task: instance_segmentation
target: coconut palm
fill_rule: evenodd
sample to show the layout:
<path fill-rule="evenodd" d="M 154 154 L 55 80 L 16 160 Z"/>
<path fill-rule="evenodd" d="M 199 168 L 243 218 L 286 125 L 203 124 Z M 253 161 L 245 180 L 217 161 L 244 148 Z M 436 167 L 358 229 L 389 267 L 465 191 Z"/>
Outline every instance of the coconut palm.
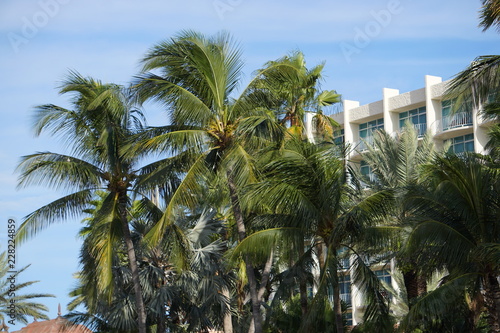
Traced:
<path fill-rule="evenodd" d="M 500 185 L 497 166 L 492 167 L 488 158 L 471 154 L 459 156 L 438 157 L 434 163 L 428 166 L 428 171 L 434 182 L 432 190 L 423 190 L 413 194 L 420 222 L 411 234 L 409 251 L 412 251 L 420 257 L 420 263 L 434 269 L 446 269 L 449 273 L 442 286 L 431 292 L 415 304 L 410 311 L 410 320 L 415 319 L 422 315 L 431 316 L 439 319 L 448 301 L 460 300 L 466 293 L 469 300 L 478 300 L 483 303 L 487 311 L 487 318 L 490 332 L 500 332 L 500 287 L 497 279 L 500 274 L 500 227 L 498 218 L 500 205 L 499 197 Z M 480 305 L 475 311 L 481 311 Z"/>
<path fill-rule="evenodd" d="M 339 125 L 329 117 L 325 116 L 322 111 L 322 107 L 330 106 L 340 101 L 340 96 L 333 90 L 327 90 L 321 91 L 319 84 L 322 78 L 323 64 L 318 65 L 310 69 L 307 68 L 304 53 L 297 51 L 278 59 L 267 63 L 263 69 L 272 69 L 260 71 L 260 79 L 256 84 L 256 90 L 252 93 L 259 93 L 269 98 L 268 104 L 283 124 L 288 126 L 289 132 L 304 136 L 309 135 L 311 140 L 311 133 L 306 133 L 305 122 L 307 112 L 314 114 L 311 120 L 318 137 L 331 138 L 333 134 L 333 129 Z"/>
<path fill-rule="evenodd" d="M 28 317 L 32 317 L 36 319 L 42 319 L 49 320 L 48 316 L 44 312 L 48 312 L 48 308 L 44 305 L 35 301 L 35 299 L 47 297 L 55 297 L 54 295 L 42 293 L 24 293 L 24 288 L 34 285 L 37 281 L 20 282 L 21 274 L 30 266 L 26 266 L 13 272 L 9 265 L 7 254 L 3 251 L 0 255 L 0 318 L 3 322 L 11 323 L 21 322 L 27 325 L 28 321 Z"/>
<path fill-rule="evenodd" d="M 378 131 L 374 136 L 373 144 L 367 145 L 368 151 L 363 154 L 363 159 L 370 168 L 374 176 L 372 182 L 368 179 L 363 179 L 374 188 L 390 190 L 397 194 L 391 214 L 393 218 L 385 224 L 400 229 L 401 244 L 404 243 L 412 229 L 411 220 L 412 211 L 405 206 L 405 198 L 412 187 L 418 186 L 424 182 L 420 169 L 423 165 L 431 162 L 437 153 L 430 133 L 427 133 L 420 141 L 416 129 L 408 122 L 403 131 L 394 137 L 383 131 Z M 397 263 L 403 274 L 403 278 L 409 305 L 411 307 L 413 299 L 426 292 L 426 276 L 419 272 L 414 258 L 400 256 Z"/>
<path fill-rule="evenodd" d="M 119 85 L 102 83 L 91 78 L 86 78 L 75 72 L 70 72 L 60 89 L 60 93 L 73 95 L 72 103 L 73 109 L 68 109 L 51 104 L 36 107 L 34 128 L 37 135 L 47 131 L 62 138 L 72 152 L 68 155 L 50 152 L 41 152 L 23 157 L 18 167 L 20 172 L 19 187 L 25 187 L 29 185 L 42 185 L 51 188 L 68 190 L 68 194 L 36 210 L 25 217 L 17 235 L 20 240 L 33 236 L 53 223 L 59 221 L 66 221 L 83 213 L 89 206 L 98 191 L 105 191 L 106 195 L 95 217 L 102 227 L 99 231 L 106 234 L 93 250 L 98 260 L 98 270 L 97 289 L 102 291 L 111 290 L 113 285 L 112 262 L 113 245 L 121 239 L 126 245 L 126 258 L 131 272 L 139 332 L 145 333 L 146 315 L 139 278 L 136 253 L 131 237 L 129 225 L 130 218 L 129 211 L 131 203 L 129 196 L 137 177 L 141 172 L 138 168 L 140 154 L 128 155 L 123 154 L 132 136 L 142 129 L 144 120 L 140 111 L 136 109 L 128 91 Z"/>
<path fill-rule="evenodd" d="M 302 322 L 301 331 L 310 331 L 319 315 L 319 308 L 331 289 L 333 298 L 334 320 L 337 332 L 344 332 L 339 286 L 341 249 L 345 248 L 357 258 L 351 267 L 354 281 L 365 294 L 369 305 L 366 312 L 372 317 L 383 312 L 388 315 L 387 303 L 380 292 L 382 288 L 378 280 L 369 269 L 361 254 L 366 254 L 364 250 L 357 249 L 357 241 L 366 241 L 374 231 L 369 229 L 381 222 L 386 204 L 390 199 L 390 193 L 380 192 L 364 197 L 363 191 L 349 183 L 348 172 L 335 144 L 315 145 L 292 137 L 287 143 L 282 151 L 274 152 L 263 172 L 267 176 L 263 181 L 253 185 L 246 195 L 245 202 L 258 200 L 263 207 L 263 211 L 267 210 L 271 213 L 267 222 L 268 230 L 261 231 L 250 236 L 239 245 L 236 251 L 258 254 L 264 254 L 272 248 L 287 249 L 292 244 L 296 247 L 304 245 L 304 236 L 314 240 L 308 245 L 313 249 L 326 247 L 326 254 L 318 254 L 320 272 L 318 290 L 306 315 Z M 293 243 L 283 242 L 287 239 L 296 239 Z"/>
<path fill-rule="evenodd" d="M 151 240 L 158 241 L 163 233 L 164 228 L 174 220 L 173 212 L 175 206 L 195 207 L 194 194 L 202 190 L 199 184 L 207 181 L 202 179 L 213 174 L 222 179 L 228 192 L 239 241 L 243 240 L 250 231 L 249 226 L 241 209 L 240 194 L 241 188 L 257 179 L 256 171 L 253 165 L 254 155 L 259 148 L 272 144 L 272 139 L 279 139 L 283 132 L 282 128 L 275 120 L 273 113 L 266 109 L 265 99 L 257 94 L 250 94 L 258 77 L 251 81 L 248 87 L 236 98 L 231 97 L 240 82 L 242 64 L 239 51 L 226 32 L 210 37 L 187 30 L 173 39 L 159 43 L 150 50 L 143 60 L 145 74 L 140 77 L 137 83 L 137 88 L 142 99 L 153 99 L 161 102 L 166 106 L 169 113 L 171 125 L 152 129 L 144 135 L 141 149 L 158 151 L 175 155 L 183 154 L 192 160 L 178 190 L 167 207 L 164 216 L 150 234 Z M 249 258 L 245 258 L 245 267 L 251 296 L 253 320 L 256 332 L 262 332 L 261 306 L 258 294 L 254 267 Z M 258 76 L 279 66 L 278 64 L 262 70 Z"/>

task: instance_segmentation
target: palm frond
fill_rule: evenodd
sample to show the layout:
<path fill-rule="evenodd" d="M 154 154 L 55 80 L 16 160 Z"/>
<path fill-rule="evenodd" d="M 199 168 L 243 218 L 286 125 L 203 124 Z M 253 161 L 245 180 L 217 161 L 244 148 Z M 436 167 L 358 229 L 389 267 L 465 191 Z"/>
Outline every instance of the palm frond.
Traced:
<path fill-rule="evenodd" d="M 229 259 L 232 264 L 237 263 L 243 255 L 249 255 L 253 262 L 258 263 L 262 263 L 266 261 L 273 250 L 282 248 L 283 250 L 291 244 L 299 244 L 303 247 L 303 234 L 299 228 L 289 228 L 284 227 L 280 228 L 273 228 L 255 232 L 248 236 L 237 245 L 232 251 Z"/>
<path fill-rule="evenodd" d="M 176 210 L 180 207 L 194 207 L 196 203 L 196 197 L 193 193 L 199 193 L 200 188 L 200 184 L 204 183 L 203 179 L 209 174 L 209 170 L 207 170 L 205 163 L 205 156 L 202 154 L 186 173 L 176 192 L 172 195 L 171 199 L 162 217 L 144 238 L 154 245 L 159 243 L 167 227 L 173 225 Z"/>
<path fill-rule="evenodd" d="M 24 217 L 23 221 L 17 231 L 16 238 L 17 239 L 22 242 L 35 235 L 50 225 L 56 222 L 80 216 L 84 210 L 88 207 L 88 203 L 92 197 L 92 190 L 85 190 L 62 197 L 38 209 Z"/>
<path fill-rule="evenodd" d="M 477 273 L 468 273 L 449 280 L 436 289 L 421 297 L 411 308 L 406 318 L 402 323 L 402 327 L 411 327 L 424 320 L 431 321 L 436 320 L 448 315 L 447 310 L 451 307 L 453 308 L 463 300 L 465 293 L 465 289 L 472 279 L 477 277 Z"/>
<path fill-rule="evenodd" d="M 24 156 L 16 170 L 21 173 L 19 177 L 18 187 L 22 188 L 31 185 L 41 185 L 56 189 L 63 188 L 71 189 L 96 188 L 100 186 L 107 177 L 102 170 L 96 166 L 83 160 L 75 158 L 71 156 L 58 154 L 49 152 L 41 152 L 35 154 Z"/>

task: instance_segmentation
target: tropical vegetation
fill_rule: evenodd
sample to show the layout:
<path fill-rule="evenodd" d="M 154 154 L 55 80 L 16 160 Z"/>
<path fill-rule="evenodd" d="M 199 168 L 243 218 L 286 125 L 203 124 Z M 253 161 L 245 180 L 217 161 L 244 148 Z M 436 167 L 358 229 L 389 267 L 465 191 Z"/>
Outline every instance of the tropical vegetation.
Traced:
<path fill-rule="evenodd" d="M 68 192 L 62 197 L 27 215 L 17 233 L 22 242 L 55 222 L 81 220 L 80 270 L 75 274 L 77 285 L 71 292 L 70 319 L 100 332 L 337 332 L 500 332 L 500 224 L 498 130 L 498 56 L 483 56 L 451 82 L 448 96 L 482 109 L 481 113 L 492 118 L 488 156 L 474 153 L 457 155 L 437 149 L 430 134 L 421 137 L 409 122 L 397 136 L 379 130 L 362 155 L 371 177 L 362 174 L 354 161 L 347 161 L 351 147 L 333 138 L 338 125 L 327 112 L 340 101 L 339 93 L 321 88 L 324 63 L 308 68 L 304 54 L 296 51 L 263 65 L 243 88 L 241 51 L 228 33 L 207 36 L 199 32 L 184 31 L 151 47 L 142 60 L 142 68 L 129 87 L 103 82 L 72 71 L 60 87 L 60 93 L 72 96 L 70 109 L 47 103 L 35 109 L 34 133 L 48 132 L 66 143 L 68 153 L 40 152 L 23 157 L 19 165 L 19 186 L 40 185 Z M 160 103 L 168 113 L 164 126 L 147 126 L 143 105 L 150 101 Z M 361 324 L 351 328 L 350 283 L 358 289 L 364 303 Z M 483 1 L 482 27 L 498 26 L 498 1 Z M 388 264 L 398 269 L 391 278 L 400 280 L 398 291 L 383 278 Z M 40 312 L 25 312 L 42 319 Z"/>

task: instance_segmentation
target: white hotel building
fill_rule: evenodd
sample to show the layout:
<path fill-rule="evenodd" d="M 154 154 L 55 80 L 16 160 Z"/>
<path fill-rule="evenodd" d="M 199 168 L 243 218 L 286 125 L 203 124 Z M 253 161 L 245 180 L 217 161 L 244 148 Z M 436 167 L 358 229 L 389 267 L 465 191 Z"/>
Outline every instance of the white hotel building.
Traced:
<path fill-rule="evenodd" d="M 457 153 L 465 151 L 473 151 L 479 153 L 486 153 L 485 146 L 488 140 L 487 133 L 487 127 L 490 123 L 478 115 L 478 110 L 472 108 L 462 107 L 458 112 L 451 114 L 453 101 L 443 99 L 447 81 L 443 82 L 440 77 L 426 75 L 424 88 L 403 93 L 395 89 L 384 88 L 382 92 L 382 100 L 360 106 L 358 101 L 343 100 L 343 111 L 331 116 L 340 125 L 341 129 L 336 139 L 340 142 L 348 142 L 354 148 L 348 157 L 351 162 L 361 164 L 361 172 L 368 176 L 370 172 L 368 166 L 363 165 L 362 157 L 365 143 L 372 141 L 372 130 L 383 129 L 388 133 L 398 133 L 409 121 L 417 128 L 419 135 L 423 135 L 428 129 L 432 133 L 435 143 L 438 148 L 443 146 L 445 142 L 449 142 L 451 150 Z M 351 325 L 355 325 L 362 320 L 363 305 L 355 285 L 351 285 L 347 270 L 340 284 L 341 297 L 351 305 L 348 316 Z M 392 277 L 394 265 L 389 264 L 384 266 L 379 264 L 373 268 L 379 278 L 392 285 L 394 289 L 398 289 L 397 285 Z M 344 267 L 349 268 L 349 262 L 345 259 Z"/>
<path fill-rule="evenodd" d="M 437 146 L 442 148 L 444 141 L 450 141 L 452 149 L 457 152 L 464 151 L 474 151 L 478 153 L 485 153 L 485 146 L 488 139 L 487 134 L 487 127 L 490 123 L 478 115 L 478 110 L 470 108 L 461 108 L 457 113 L 450 115 L 453 101 L 445 100 L 443 96 L 448 81 L 443 82 L 440 77 L 425 75 L 425 87 L 405 93 L 401 93 L 396 89 L 383 88 L 381 100 L 360 106 L 358 101 L 343 100 L 343 112 L 330 116 L 341 125 L 341 137 L 337 137 L 357 147 L 357 152 L 353 151 L 349 157 L 352 161 L 361 160 L 358 152 L 363 150 L 363 140 L 370 143 L 372 130 L 383 129 L 388 133 L 395 133 L 400 131 L 408 119 L 418 130 L 419 134 L 423 135 L 426 130 L 430 130 L 434 137 Z"/>

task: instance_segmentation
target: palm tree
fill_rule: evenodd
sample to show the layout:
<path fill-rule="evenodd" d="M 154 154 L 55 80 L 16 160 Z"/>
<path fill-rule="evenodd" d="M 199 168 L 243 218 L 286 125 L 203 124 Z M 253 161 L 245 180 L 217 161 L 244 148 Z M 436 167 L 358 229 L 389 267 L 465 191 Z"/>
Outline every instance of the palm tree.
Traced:
<path fill-rule="evenodd" d="M 43 105 L 36 108 L 34 129 L 38 136 L 45 131 L 61 137 L 71 150 L 71 154 L 67 155 L 50 152 L 41 152 L 23 157 L 18 167 L 20 172 L 19 187 L 31 185 L 43 185 L 51 188 L 68 190 L 70 193 L 36 210 L 25 217 L 17 235 L 20 240 L 33 236 L 46 227 L 59 220 L 67 220 L 83 213 L 88 207 L 98 191 L 105 191 L 106 195 L 95 217 L 103 227 L 98 231 L 104 233 L 106 237 L 93 249 L 99 261 L 97 288 L 102 291 L 113 289 L 112 259 L 113 246 L 120 238 L 126 245 L 127 260 L 132 275 L 139 332 L 146 333 L 146 315 L 138 271 L 136 253 L 130 234 L 128 211 L 131 203 L 129 196 L 140 170 L 136 169 L 140 154 L 125 156 L 124 152 L 132 136 L 142 129 L 144 120 L 140 111 L 136 109 L 128 91 L 119 85 L 102 83 L 91 78 L 86 78 L 75 72 L 71 72 L 61 86 L 60 93 L 74 95 L 72 101 L 73 109 L 67 109 L 51 104 Z"/>
<path fill-rule="evenodd" d="M 28 324 L 28 317 L 32 317 L 36 319 L 49 319 L 45 312 L 49 309 L 44 305 L 34 301 L 34 299 L 46 297 L 55 297 L 54 295 L 41 293 L 35 293 L 23 294 L 23 289 L 30 286 L 34 285 L 37 281 L 19 282 L 21 273 L 25 271 L 30 266 L 26 266 L 13 272 L 9 266 L 7 254 L 3 251 L 0 255 L 0 319 L 5 323 L 5 321 L 13 324 L 18 321 Z"/>
<path fill-rule="evenodd" d="M 374 189 L 381 189 L 390 190 L 397 194 L 392 209 L 392 221 L 385 223 L 400 230 L 400 242 L 404 243 L 412 229 L 411 218 L 412 212 L 405 206 L 405 198 L 413 187 L 421 185 L 426 180 L 422 177 L 420 168 L 424 165 L 430 163 L 437 153 L 431 136 L 429 132 L 419 141 L 417 130 L 409 122 L 403 131 L 394 138 L 382 130 L 376 133 L 372 144 L 367 145 L 368 151 L 363 154 L 363 159 L 371 169 L 371 171 L 375 177 L 372 183 L 368 178 L 363 181 L 370 183 Z M 414 299 L 426 292 L 426 277 L 419 271 L 414 258 L 400 256 L 397 263 L 402 271 L 409 307 Z"/>
<path fill-rule="evenodd" d="M 168 109 L 171 125 L 152 129 L 144 135 L 141 149 L 165 152 L 177 156 L 184 156 L 191 161 L 177 192 L 172 198 L 163 217 L 149 235 L 152 240 L 158 241 L 167 225 L 173 223 L 174 217 L 173 212 L 175 206 L 195 207 L 194 193 L 201 191 L 200 182 L 207 184 L 203 178 L 215 174 L 222 180 L 228 192 L 239 241 L 244 240 L 250 231 L 241 207 L 240 194 L 241 188 L 257 179 L 256 171 L 253 165 L 254 155 L 258 149 L 269 145 L 283 134 L 283 129 L 275 120 L 273 113 L 266 109 L 265 99 L 258 95 L 250 93 L 259 77 L 264 72 L 278 68 L 279 64 L 264 69 L 237 98 L 231 98 L 240 81 L 242 64 L 239 51 L 226 33 L 220 33 L 213 37 L 208 37 L 192 31 L 185 31 L 173 39 L 159 43 L 150 50 L 143 60 L 143 71 L 151 71 L 142 75 L 137 83 L 137 89 L 142 99 L 154 99 L 164 104 Z M 245 257 L 245 267 L 251 296 L 253 321 L 255 325 L 255 332 L 262 332 L 262 321 L 255 268 L 249 258 Z"/>
<path fill-rule="evenodd" d="M 312 329 L 319 313 L 318 308 L 328 294 L 329 290 L 333 290 L 333 300 L 334 320 L 337 332 L 344 332 L 339 285 L 341 249 L 345 248 L 357 258 L 352 265 L 353 280 L 365 293 L 369 305 L 366 312 L 372 317 L 382 313 L 388 314 L 387 304 L 381 292 L 382 287 L 363 259 L 364 250 L 357 249 L 357 241 L 365 241 L 373 232 L 369 229 L 381 222 L 386 204 L 390 199 L 390 193 L 379 192 L 364 198 L 362 190 L 349 182 L 348 172 L 336 146 L 332 143 L 320 145 L 304 142 L 297 138 L 289 139 L 283 150 L 273 153 L 263 172 L 267 177 L 249 190 L 245 201 L 254 206 L 261 204 L 263 211 L 271 212 L 267 222 L 268 229 L 251 235 L 238 246 L 235 252 L 264 254 L 272 248 L 290 248 L 290 243 L 276 243 L 279 239 L 296 238 L 295 246 L 304 246 L 304 236 L 314 240 L 310 244 L 310 248 L 327 248 L 326 257 L 318 253 L 320 273 L 318 291 L 313 300 L 311 307 L 302 322 L 301 330 L 308 331 Z"/>
<path fill-rule="evenodd" d="M 279 59 L 266 63 L 264 70 L 259 71 L 260 79 L 256 83 L 254 93 L 262 94 L 269 99 L 268 105 L 276 114 L 281 123 L 288 126 L 289 132 L 312 139 L 311 134 L 306 132 L 305 123 L 306 113 L 313 113 L 312 121 L 318 137 L 331 138 L 333 133 L 333 129 L 339 125 L 332 119 L 324 115 L 321 108 L 340 102 L 340 96 L 333 90 L 320 90 L 319 84 L 322 78 L 323 64 L 318 65 L 310 69 L 307 68 L 304 53 L 296 51 Z"/>
<path fill-rule="evenodd" d="M 442 286 L 431 292 L 415 304 L 410 311 L 410 321 L 421 315 L 430 315 L 439 319 L 447 299 L 453 301 L 468 294 L 470 300 L 479 300 L 486 308 L 490 332 L 500 332 L 500 287 L 497 279 L 500 274 L 500 227 L 498 218 L 500 205 L 500 183 L 497 164 L 492 166 L 489 158 L 471 154 L 466 155 L 439 157 L 427 169 L 434 182 L 430 190 L 422 190 L 413 194 L 420 222 L 410 235 L 410 250 L 420 257 L 420 264 L 436 269 L 446 269 L 449 273 Z M 481 311 L 481 307 L 477 307 L 476 311 Z"/>

